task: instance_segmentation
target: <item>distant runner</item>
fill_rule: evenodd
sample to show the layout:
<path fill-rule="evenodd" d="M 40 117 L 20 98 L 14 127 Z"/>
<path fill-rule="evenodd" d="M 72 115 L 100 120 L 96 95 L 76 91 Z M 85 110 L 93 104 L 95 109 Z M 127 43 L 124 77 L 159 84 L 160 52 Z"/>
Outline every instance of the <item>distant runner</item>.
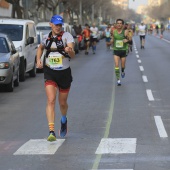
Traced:
<path fill-rule="evenodd" d="M 98 29 L 95 24 L 94 22 L 92 26 L 90 29 L 92 33 L 91 34 L 92 49 L 94 55 L 96 53 L 96 49 L 97 39 Z"/>
<path fill-rule="evenodd" d="M 139 33 L 140 39 L 141 49 L 144 49 L 145 42 L 146 28 L 146 27 L 142 21 L 140 26 L 139 24 Z"/>
<path fill-rule="evenodd" d="M 127 35 L 127 30 L 124 30 L 124 21 L 121 19 L 117 19 L 116 22 L 117 26 L 116 27 L 117 29 L 113 31 L 113 34 L 111 42 L 112 44 L 113 42 L 114 58 L 115 69 L 115 73 L 117 80 L 117 85 L 120 86 L 121 86 L 120 75 L 120 68 L 119 63 L 121 63 L 121 77 L 124 78 L 125 76 L 125 70 L 126 58 L 127 42 L 128 42 Z"/>

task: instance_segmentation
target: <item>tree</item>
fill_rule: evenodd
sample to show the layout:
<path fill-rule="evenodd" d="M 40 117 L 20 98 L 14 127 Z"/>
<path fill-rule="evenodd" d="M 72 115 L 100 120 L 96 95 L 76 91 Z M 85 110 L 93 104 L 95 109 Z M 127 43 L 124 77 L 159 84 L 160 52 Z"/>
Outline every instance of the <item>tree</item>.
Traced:
<path fill-rule="evenodd" d="M 11 17 L 13 18 L 17 18 L 16 17 L 20 19 L 22 18 L 23 10 L 23 9 L 20 5 L 20 0 L 4 0 L 7 2 L 11 4 L 12 4 L 12 13 Z M 17 16 L 14 15 L 17 14 Z"/>

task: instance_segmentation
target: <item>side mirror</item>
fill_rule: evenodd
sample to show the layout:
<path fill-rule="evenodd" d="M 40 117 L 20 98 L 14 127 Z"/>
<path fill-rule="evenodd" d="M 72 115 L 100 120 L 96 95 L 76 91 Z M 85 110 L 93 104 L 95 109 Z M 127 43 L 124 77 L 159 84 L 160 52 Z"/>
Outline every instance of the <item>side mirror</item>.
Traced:
<path fill-rule="evenodd" d="M 34 37 L 29 37 L 27 40 L 27 44 L 25 45 L 33 44 L 34 42 Z"/>
<path fill-rule="evenodd" d="M 16 52 L 16 50 L 14 49 L 10 52 L 13 54 L 17 53 Z"/>

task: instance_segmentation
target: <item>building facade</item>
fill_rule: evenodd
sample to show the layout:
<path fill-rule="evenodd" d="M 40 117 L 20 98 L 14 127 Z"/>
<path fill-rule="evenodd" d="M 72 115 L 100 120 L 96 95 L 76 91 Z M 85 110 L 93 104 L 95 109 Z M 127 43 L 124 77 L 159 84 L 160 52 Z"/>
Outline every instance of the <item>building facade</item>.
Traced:
<path fill-rule="evenodd" d="M 12 5 L 8 3 L 4 0 L 0 0 L 0 16 L 1 18 L 6 17 L 11 17 L 12 9 Z"/>
<path fill-rule="evenodd" d="M 169 0 L 148 0 L 148 6 L 160 6 L 168 1 Z"/>

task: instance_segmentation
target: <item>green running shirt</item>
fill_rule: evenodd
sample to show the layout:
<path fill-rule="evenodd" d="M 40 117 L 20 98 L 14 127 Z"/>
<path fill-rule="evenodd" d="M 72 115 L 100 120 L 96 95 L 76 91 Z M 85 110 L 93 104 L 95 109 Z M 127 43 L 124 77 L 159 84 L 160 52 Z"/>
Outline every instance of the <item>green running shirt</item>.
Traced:
<path fill-rule="evenodd" d="M 117 30 L 116 31 L 115 29 L 113 34 L 114 40 L 113 49 L 116 50 L 122 50 L 120 51 L 125 50 L 126 50 L 127 43 L 125 43 L 124 44 L 123 39 L 126 39 L 125 34 L 124 36 L 125 32 L 123 29 L 122 32 L 119 34 Z"/>

